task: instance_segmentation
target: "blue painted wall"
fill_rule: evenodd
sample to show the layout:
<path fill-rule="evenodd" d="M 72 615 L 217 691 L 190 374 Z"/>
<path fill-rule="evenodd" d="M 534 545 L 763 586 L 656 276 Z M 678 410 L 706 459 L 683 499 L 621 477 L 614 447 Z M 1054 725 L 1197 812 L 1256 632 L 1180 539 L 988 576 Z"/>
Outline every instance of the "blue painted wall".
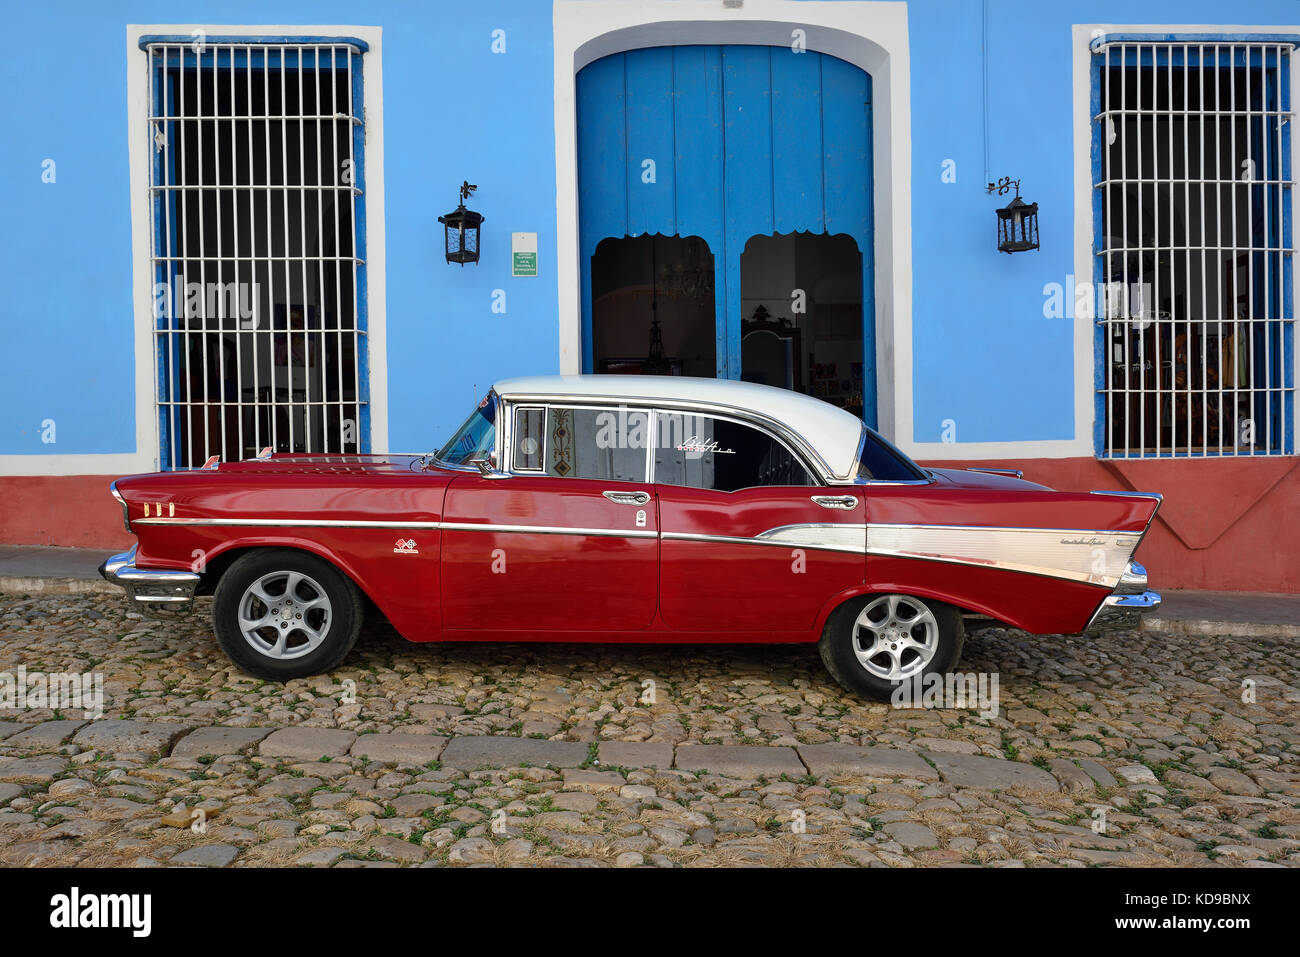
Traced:
<path fill-rule="evenodd" d="M 988 4 L 988 167 L 984 162 L 982 4 L 971 0 L 913 0 L 909 5 L 912 99 L 914 437 L 918 441 L 941 442 L 944 420 L 955 420 L 957 442 L 1069 439 L 1074 437 L 1073 319 L 1043 317 L 1044 283 L 1065 283 L 1074 269 L 1073 23 L 1190 24 L 1294 24 L 1300 21 L 1300 6 L 1290 0 L 1253 0 L 1227 7 L 1215 0 L 991 0 Z M 1040 205 L 1040 251 L 1009 255 L 996 252 L 994 209 L 1010 198 L 985 195 L 985 182 L 1006 175 L 1021 179 L 1023 196 Z M 945 159 L 956 160 L 957 182 L 949 185 L 941 179 Z"/>
<path fill-rule="evenodd" d="M 129 23 L 369 23 L 383 26 L 389 412 L 391 447 L 426 450 L 453 427 L 491 380 L 516 373 L 556 371 L 558 359 L 551 3 L 540 0 L 489 0 L 458 6 L 375 0 L 363 6 L 341 1 L 131 0 L 114 4 L 68 0 L 56 6 L 29 4 L 6 9 L 11 43 L 0 66 L 6 139 L 0 154 L 0 213 L 7 228 L 0 240 L 0 454 L 129 452 L 134 448 L 132 269 L 127 148 L 125 25 Z M 973 0 L 913 0 L 909 5 L 912 104 L 915 433 L 918 440 L 938 440 L 943 419 L 957 419 L 959 441 L 1071 438 L 1073 431 L 1073 336 L 1070 320 L 1042 318 L 1043 284 L 1064 281 L 1073 268 L 1072 22 L 1287 24 L 1300 20 L 1295 0 L 1250 0 L 1225 9 L 1219 0 L 988 0 L 988 176 L 1020 176 L 1026 198 L 1041 204 L 1041 251 L 1009 257 L 994 251 L 994 200 L 985 194 L 980 3 Z M 473 205 L 487 217 L 481 267 L 446 266 L 436 216 L 455 205 L 455 187 L 465 177 L 481 186 Z M 538 232 L 540 275 L 535 280 L 509 278 L 510 232 Z M 57 422 L 57 445 L 41 443 L 41 421 Z M 491 313 L 493 289 L 507 291 L 507 314 Z M 57 161 L 57 184 L 41 183 L 41 162 Z M 492 54 L 492 30 L 505 30 L 506 54 Z M 945 159 L 956 161 L 957 183 L 940 180 Z"/>

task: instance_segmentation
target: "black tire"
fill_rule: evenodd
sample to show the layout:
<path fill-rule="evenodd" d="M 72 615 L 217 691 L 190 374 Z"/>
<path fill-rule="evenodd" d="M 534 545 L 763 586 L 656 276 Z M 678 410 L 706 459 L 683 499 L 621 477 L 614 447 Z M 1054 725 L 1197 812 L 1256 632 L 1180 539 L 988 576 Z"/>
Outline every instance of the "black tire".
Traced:
<path fill-rule="evenodd" d="M 240 670 L 256 677 L 281 682 L 325 673 L 341 663 L 356 643 L 364 615 L 362 597 L 353 582 L 330 563 L 309 553 L 290 549 L 259 549 L 239 557 L 221 577 L 214 594 L 213 627 L 221 647 Z M 247 638 L 239 622 L 240 608 L 251 586 L 266 579 L 261 592 L 272 597 L 271 604 L 254 595 L 247 595 L 251 615 L 265 609 L 268 623 L 260 629 L 253 629 L 254 639 Z M 253 639 L 267 647 L 283 633 L 286 656 L 277 657 L 254 648 Z M 275 590 L 281 579 L 286 587 L 294 574 L 305 578 L 298 583 L 294 601 Z M 295 617 L 293 611 L 304 605 L 316 605 Z M 322 594 L 328 604 L 316 602 Z"/>
<path fill-rule="evenodd" d="M 933 619 L 936 632 L 933 653 L 928 662 L 916 674 L 922 677 L 935 673 L 944 674 L 954 669 L 960 659 L 964 638 L 964 624 L 959 609 L 932 599 L 905 595 L 872 594 L 849 600 L 836 609 L 829 617 L 818 645 L 819 654 L 827 670 L 840 686 L 854 694 L 887 702 L 899 684 L 915 679 L 910 673 L 906 679 L 891 679 L 874 673 L 860 660 L 854 645 L 859 643 L 856 624 L 860 615 L 873 603 L 882 602 L 878 607 L 887 607 L 886 599 L 897 598 L 901 607 L 905 605 L 928 612 Z M 921 651 L 909 660 L 914 664 L 923 658 Z M 874 660 L 880 665 L 887 664 L 889 658 L 885 656 Z M 907 668 L 908 660 L 902 660 L 903 667 Z"/>

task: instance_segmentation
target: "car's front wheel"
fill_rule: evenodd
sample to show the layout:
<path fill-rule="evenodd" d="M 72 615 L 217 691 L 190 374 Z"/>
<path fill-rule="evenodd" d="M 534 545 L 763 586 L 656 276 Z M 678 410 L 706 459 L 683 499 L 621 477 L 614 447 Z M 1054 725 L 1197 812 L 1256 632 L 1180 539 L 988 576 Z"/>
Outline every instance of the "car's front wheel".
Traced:
<path fill-rule="evenodd" d="M 223 575 L 214 593 L 213 624 L 220 646 L 242 671 L 260 678 L 281 681 L 321 674 L 338 665 L 355 645 L 363 617 L 361 597 L 353 582 L 328 562 L 307 553 L 282 548 L 253 551 L 237 559 Z"/>
<path fill-rule="evenodd" d="M 822 661 L 833 678 L 848 691 L 886 701 L 900 685 L 932 673 L 945 673 L 953 669 L 959 660 L 964 639 L 964 627 L 959 609 L 932 599 L 900 594 L 867 595 L 845 602 L 829 616 L 818 646 Z"/>

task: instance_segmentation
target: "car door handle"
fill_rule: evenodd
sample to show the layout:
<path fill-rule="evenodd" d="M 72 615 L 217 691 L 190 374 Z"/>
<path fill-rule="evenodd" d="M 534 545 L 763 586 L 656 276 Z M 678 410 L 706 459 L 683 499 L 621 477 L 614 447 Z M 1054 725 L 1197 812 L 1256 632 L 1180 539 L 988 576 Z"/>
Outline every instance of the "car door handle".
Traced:
<path fill-rule="evenodd" d="M 602 493 L 606 498 L 615 503 L 641 506 L 647 504 L 651 497 L 649 493 L 642 491 L 611 491 L 607 490 Z"/>
<path fill-rule="evenodd" d="M 855 508 L 858 500 L 855 496 L 847 495 L 843 496 L 812 496 L 811 500 L 824 508 L 850 510 Z"/>

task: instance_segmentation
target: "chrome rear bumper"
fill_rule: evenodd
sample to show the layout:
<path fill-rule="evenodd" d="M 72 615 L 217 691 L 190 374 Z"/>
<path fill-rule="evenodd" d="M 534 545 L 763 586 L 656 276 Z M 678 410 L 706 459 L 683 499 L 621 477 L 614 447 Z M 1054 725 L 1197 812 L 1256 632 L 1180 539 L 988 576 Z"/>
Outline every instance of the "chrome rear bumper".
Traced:
<path fill-rule="evenodd" d="M 1147 589 L 1148 579 L 1146 569 L 1135 561 L 1130 560 L 1113 593 L 1105 598 L 1094 612 L 1085 629 L 1089 629 L 1101 619 L 1129 614 L 1140 614 L 1158 609 L 1161 603 L 1161 595 Z"/>
<path fill-rule="evenodd" d="M 193 600 L 200 576 L 194 572 L 168 569 L 143 569 L 136 566 L 135 561 L 138 546 L 133 546 L 129 551 L 109 557 L 99 568 L 100 574 L 107 580 L 124 588 L 129 596 L 138 602 L 154 604 L 173 604 L 189 602 Z"/>

